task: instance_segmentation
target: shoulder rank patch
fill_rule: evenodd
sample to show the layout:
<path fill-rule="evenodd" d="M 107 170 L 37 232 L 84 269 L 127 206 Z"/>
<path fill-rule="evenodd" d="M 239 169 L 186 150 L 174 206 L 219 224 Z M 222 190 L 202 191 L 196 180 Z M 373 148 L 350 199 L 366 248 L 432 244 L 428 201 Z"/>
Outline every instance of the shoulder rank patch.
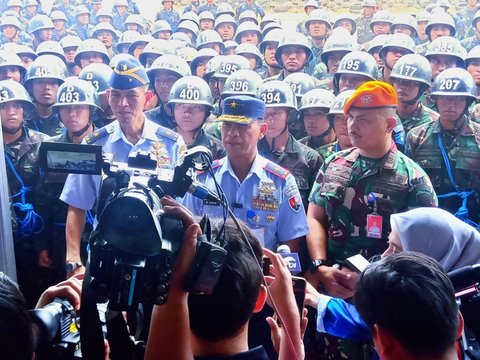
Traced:
<path fill-rule="evenodd" d="M 274 163 L 269 161 L 269 162 L 266 163 L 263 168 L 268 172 L 269 172 L 285 180 L 290 173 L 291 172 Z"/>
<path fill-rule="evenodd" d="M 216 159 L 218 160 L 214 160 L 211 165 L 212 169 L 215 169 L 221 166 L 223 162 L 220 161 L 223 159 Z"/>
<path fill-rule="evenodd" d="M 177 141 L 179 134 L 175 132 L 174 131 L 161 126 L 160 125 L 156 132 L 157 135 L 167 138 L 174 141 Z"/>
<path fill-rule="evenodd" d="M 112 123 L 101 128 L 86 136 L 85 139 L 86 144 L 92 144 L 101 139 L 107 136 L 113 132 L 114 130 L 114 126 Z"/>

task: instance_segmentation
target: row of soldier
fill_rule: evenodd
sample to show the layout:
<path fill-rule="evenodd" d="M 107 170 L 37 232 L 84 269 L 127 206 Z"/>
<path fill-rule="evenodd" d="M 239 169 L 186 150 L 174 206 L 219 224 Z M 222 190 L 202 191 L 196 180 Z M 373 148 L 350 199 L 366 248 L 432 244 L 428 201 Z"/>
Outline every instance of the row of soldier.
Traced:
<path fill-rule="evenodd" d="M 347 257 L 360 252 L 367 257 L 381 253 L 387 245 L 390 214 L 418 206 L 433 206 L 438 205 L 475 225 L 480 221 L 479 192 L 480 138 L 476 103 L 479 81 L 480 48 L 474 46 L 467 52 L 456 36 L 456 23 L 446 11 L 435 9 L 424 29 L 429 41 L 421 43 L 415 31 L 401 34 L 401 24 L 387 23 L 390 35 L 378 33 L 374 20 L 370 30 L 377 35 L 360 49 L 354 35 L 357 29 L 348 21 L 332 23 L 328 12 L 314 8 L 304 24 L 307 34 L 286 31 L 270 13 L 261 18 L 244 16 L 238 25 L 232 8 L 231 13 L 218 13 L 207 21 L 188 11 L 175 27 L 162 19 L 153 24 L 150 35 L 141 34 L 147 29 L 126 30 L 119 38 L 116 27 L 103 21 L 85 40 L 67 32 L 60 40 L 52 40 L 55 23 L 46 14 L 31 18 L 28 27 L 34 26 L 32 47 L 5 40 L 0 51 L 0 108 L 16 241 L 18 280 L 31 303 L 47 285 L 82 270 L 80 236 L 87 238 L 93 224 L 95 195 L 88 197 L 76 186 L 63 191 L 66 176 L 39 173 L 37 153 L 41 141 L 102 143 L 115 135 L 129 146 L 119 150 L 119 161 L 126 161 L 125 154 L 135 148 L 143 133 L 127 136 L 122 118 L 144 116 L 124 110 L 141 94 L 140 108 L 145 111 L 144 126 L 164 140 L 146 146 L 157 155 L 159 166 L 175 166 L 175 147 L 203 145 L 212 151 L 216 171 L 225 172 L 233 157 L 243 158 L 235 139 L 249 126 L 259 132 L 249 140 L 263 160 L 262 183 L 243 182 L 249 172 L 238 177 L 239 185 L 225 179 L 225 188 L 235 192 L 230 203 L 266 246 L 274 250 L 283 241 L 295 251 L 306 234 L 311 268 L 311 284 L 320 285 L 332 295 L 347 297 L 349 290 L 335 283 L 336 269 L 326 264 L 342 264 Z M 361 113 L 344 114 L 344 105 L 362 84 L 373 96 L 353 105 Z M 186 199 L 186 203 L 196 214 L 219 211 L 208 204 Z M 369 214 L 381 216 L 379 237 L 366 229 Z M 19 20 L 7 12 L 0 23 L 4 38 L 8 24 Z M 393 97 L 387 84 L 368 89 L 378 79 L 391 84 L 396 93 Z M 264 116 L 253 98 L 263 100 Z M 476 29 L 480 14 L 473 16 L 472 26 Z M 86 217 L 86 228 L 77 224 Z M 373 99 L 379 93 L 389 95 Z M 388 149 L 378 156 L 386 144 Z"/>

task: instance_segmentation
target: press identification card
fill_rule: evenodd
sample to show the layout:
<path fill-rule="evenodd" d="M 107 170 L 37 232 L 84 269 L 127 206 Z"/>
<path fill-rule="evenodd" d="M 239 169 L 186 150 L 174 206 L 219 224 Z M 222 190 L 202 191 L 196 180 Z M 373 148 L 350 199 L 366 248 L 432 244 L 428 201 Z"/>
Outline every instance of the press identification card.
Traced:
<path fill-rule="evenodd" d="M 367 224 L 366 229 L 367 233 L 367 237 L 375 238 L 380 239 L 382 236 L 382 224 L 383 220 L 382 216 L 381 216 L 377 214 L 371 214 L 367 215 Z"/>

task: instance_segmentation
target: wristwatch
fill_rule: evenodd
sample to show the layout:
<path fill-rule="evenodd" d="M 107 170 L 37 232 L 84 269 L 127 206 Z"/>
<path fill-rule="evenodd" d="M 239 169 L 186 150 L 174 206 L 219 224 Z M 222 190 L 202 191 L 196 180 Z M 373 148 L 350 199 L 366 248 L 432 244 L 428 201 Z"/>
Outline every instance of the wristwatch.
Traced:
<path fill-rule="evenodd" d="M 317 260 L 312 260 L 310 266 L 309 271 L 313 274 L 317 271 L 318 267 L 323 266 L 329 266 L 329 261 L 325 259 L 315 259 Z"/>
<path fill-rule="evenodd" d="M 67 274 L 71 273 L 77 269 L 78 268 L 82 267 L 84 265 L 80 262 L 67 262 L 65 267 L 66 269 Z"/>

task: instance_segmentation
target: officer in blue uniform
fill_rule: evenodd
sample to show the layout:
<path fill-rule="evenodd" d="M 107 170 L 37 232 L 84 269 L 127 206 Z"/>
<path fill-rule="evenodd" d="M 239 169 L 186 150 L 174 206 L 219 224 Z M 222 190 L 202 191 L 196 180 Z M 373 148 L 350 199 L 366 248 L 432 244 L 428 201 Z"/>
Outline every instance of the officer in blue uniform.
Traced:
<path fill-rule="evenodd" d="M 112 153 L 114 162 L 127 162 L 129 154 L 133 153 L 139 150 L 148 151 L 156 155 L 158 167 L 165 168 L 174 168 L 178 163 L 180 151 L 185 148 L 182 138 L 174 132 L 160 126 L 145 118 L 143 111 L 145 103 L 151 99 L 152 94 L 148 89 L 149 79 L 145 70 L 138 60 L 131 56 L 118 62 L 110 79 L 111 89 L 107 90 L 107 96 L 111 109 L 117 120 L 86 137 L 84 143 L 102 145 L 104 153 Z M 102 180 L 100 175 L 80 175 L 72 174 L 68 177 L 60 199 L 69 205 L 66 228 L 67 248 L 66 258 L 67 266 L 67 277 L 84 271 L 80 257 L 80 240 L 85 222 L 85 217 L 87 210 L 92 209 L 99 196 Z"/>
<path fill-rule="evenodd" d="M 298 239 L 309 232 L 304 209 L 299 191 L 293 175 L 287 170 L 260 156 L 257 151 L 257 143 L 265 134 L 268 125 L 264 122 L 265 106 L 262 100 L 243 95 L 227 97 L 224 101 L 223 113 L 217 121 L 222 121 L 222 141 L 227 153 L 226 157 L 214 162 L 212 166 L 215 178 L 224 192 L 229 204 L 236 216 L 247 224 L 264 247 L 275 250 L 281 242 L 288 245 L 292 251 L 298 251 Z M 212 217 L 223 217 L 222 207 L 204 202 L 187 194 L 182 202 L 196 215 L 207 214 Z M 214 179 L 208 174 L 204 173 L 199 175 L 197 179 L 211 189 L 215 189 Z"/>

